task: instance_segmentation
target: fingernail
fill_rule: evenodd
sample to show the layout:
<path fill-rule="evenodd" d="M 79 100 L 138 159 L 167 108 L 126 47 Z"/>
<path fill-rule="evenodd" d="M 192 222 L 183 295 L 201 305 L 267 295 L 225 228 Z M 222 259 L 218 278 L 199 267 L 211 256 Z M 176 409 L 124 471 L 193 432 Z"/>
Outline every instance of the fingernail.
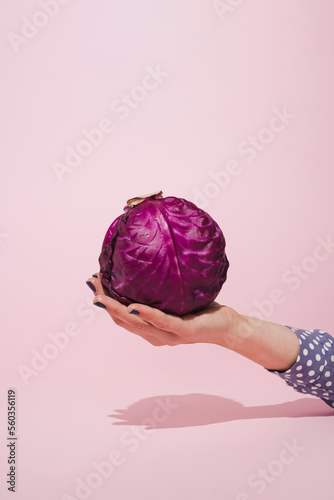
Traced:
<path fill-rule="evenodd" d="M 98 278 L 98 275 L 96 274 L 91 275 L 96 278 Z"/>
<path fill-rule="evenodd" d="M 134 309 L 132 309 L 129 313 L 129 314 L 138 315 L 140 314 L 139 311 L 138 311 Z"/>
<path fill-rule="evenodd" d="M 93 302 L 94 305 L 99 307 L 102 308 L 106 309 L 106 305 L 102 303 L 97 301 L 98 302 Z"/>
<path fill-rule="evenodd" d="M 90 289 L 94 292 L 96 292 L 96 289 L 94 285 L 90 281 L 86 281 L 86 283 Z"/>

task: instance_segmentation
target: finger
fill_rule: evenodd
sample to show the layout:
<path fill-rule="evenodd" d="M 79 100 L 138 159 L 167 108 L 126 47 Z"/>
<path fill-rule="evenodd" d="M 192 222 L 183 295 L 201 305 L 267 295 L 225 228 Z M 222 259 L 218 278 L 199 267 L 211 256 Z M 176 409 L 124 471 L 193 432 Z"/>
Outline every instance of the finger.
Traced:
<path fill-rule="evenodd" d="M 183 321 L 179 316 L 164 313 L 158 309 L 141 304 L 134 304 L 129 305 L 127 313 L 131 313 L 131 311 L 136 310 L 141 319 L 154 326 L 159 330 L 163 330 L 169 332 L 178 333 L 184 329 Z M 95 289 L 95 296 L 99 295 L 103 295 L 107 298 L 101 282 L 99 273 L 96 272 L 97 278 L 93 277 L 87 280 L 87 284 L 90 283 Z M 118 315 L 118 312 L 123 313 L 124 309 L 120 309 L 117 304 L 109 302 L 109 307 L 108 312 Z M 129 324 L 133 324 L 133 320 L 125 317 L 122 319 Z"/>
<path fill-rule="evenodd" d="M 170 314 L 167 314 L 158 309 L 150 307 L 146 305 L 133 303 L 128 306 L 128 310 L 129 314 L 133 314 L 134 310 L 138 314 L 134 313 L 143 320 L 152 325 L 157 329 L 176 334 L 182 334 L 185 329 L 184 319 L 178 316 Z M 187 316 L 190 318 L 190 315 Z"/>
<path fill-rule="evenodd" d="M 127 310 L 124 305 L 113 299 L 105 294 L 100 278 L 100 274 L 96 273 L 98 278 L 91 277 L 88 281 L 95 287 L 95 297 L 94 302 L 99 302 L 105 305 L 108 313 L 112 318 L 116 316 L 118 318 L 135 330 L 134 333 L 153 337 L 159 342 L 165 345 L 174 345 L 178 344 L 176 336 L 183 328 L 183 322 L 180 317 L 166 314 L 161 311 L 142 304 L 132 304 Z M 129 314 L 133 309 L 141 311 L 141 316 Z"/>
<path fill-rule="evenodd" d="M 108 313 L 112 318 L 114 320 L 121 321 L 126 324 L 127 327 L 132 328 L 133 333 L 143 336 L 153 337 L 158 341 L 165 345 L 178 345 L 177 337 L 174 333 L 160 330 L 137 315 L 129 314 L 128 308 L 124 305 L 106 295 L 95 295 L 93 302 L 94 304 L 98 303 L 103 305 Z M 149 309 L 149 306 L 144 306 Z"/>
<path fill-rule="evenodd" d="M 99 273 L 96 273 L 97 277 L 91 277 L 88 281 L 93 284 L 96 290 L 95 295 L 106 295 L 101 281 Z"/>
<path fill-rule="evenodd" d="M 141 337 L 145 340 L 149 342 L 151 344 L 155 346 L 162 346 L 166 345 L 166 344 L 157 338 L 147 335 L 141 332 L 138 332 L 138 330 L 132 327 L 127 323 L 126 323 L 122 320 L 116 316 L 112 317 L 112 318 L 115 324 L 123 328 L 132 333 L 136 334 L 136 335 Z"/>
<path fill-rule="evenodd" d="M 161 339 L 145 334 L 142 330 L 142 325 L 140 322 L 140 329 L 138 329 L 139 322 L 134 318 L 130 318 L 126 307 L 113 299 L 107 296 L 104 291 L 100 278 L 100 273 L 95 273 L 92 277 L 87 280 L 87 284 L 90 283 L 94 288 L 94 289 L 90 286 L 96 297 L 94 303 L 98 302 L 106 306 L 107 311 L 113 320 L 115 324 L 141 337 L 150 343 L 155 346 L 161 346 L 166 345 Z M 123 321 L 122 317 L 126 318 L 128 321 Z M 102 300 L 102 296 L 104 296 Z"/>
<path fill-rule="evenodd" d="M 142 328 L 141 324 L 145 322 L 140 323 L 134 318 L 130 318 L 126 307 L 115 300 L 105 295 L 102 297 L 97 295 L 95 300 L 94 298 L 94 303 L 98 302 L 104 304 L 108 313 L 116 325 L 120 326 L 130 332 L 140 336 L 146 340 L 150 343 L 155 346 L 167 345 L 160 339 L 152 336 L 145 333 Z M 121 318 L 125 318 L 129 321 L 123 321 L 125 320 Z"/>

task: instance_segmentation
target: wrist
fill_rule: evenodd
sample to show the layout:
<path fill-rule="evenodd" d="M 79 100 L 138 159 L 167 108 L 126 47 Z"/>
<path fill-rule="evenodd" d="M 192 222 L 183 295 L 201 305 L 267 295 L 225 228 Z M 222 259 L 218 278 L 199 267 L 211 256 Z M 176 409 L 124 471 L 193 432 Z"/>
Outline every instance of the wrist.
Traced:
<path fill-rule="evenodd" d="M 224 347 L 230 350 L 235 350 L 237 347 L 243 340 L 247 334 L 244 325 L 244 321 L 241 315 L 235 310 L 224 305 L 222 310 L 221 308 L 221 313 L 223 316 L 223 320 L 216 334 L 212 340 L 212 342 L 222 347 Z"/>
<path fill-rule="evenodd" d="M 286 326 L 255 318 L 239 314 L 235 310 L 234 320 L 227 339 L 226 347 L 233 351 L 238 353 L 268 369 L 284 371 L 290 368 L 295 362 L 298 355 L 300 346 L 299 341 L 295 333 Z"/>
<path fill-rule="evenodd" d="M 251 336 L 254 332 L 255 325 L 250 323 L 246 318 L 235 310 L 231 310 L 230 315 L 229 327 L 226 333 L 225 340 L 225 347 L 236 352 L 238 352 Z M 254 319 L 256 323 L 257 320 L 253 318 L 248 319 Z"/>

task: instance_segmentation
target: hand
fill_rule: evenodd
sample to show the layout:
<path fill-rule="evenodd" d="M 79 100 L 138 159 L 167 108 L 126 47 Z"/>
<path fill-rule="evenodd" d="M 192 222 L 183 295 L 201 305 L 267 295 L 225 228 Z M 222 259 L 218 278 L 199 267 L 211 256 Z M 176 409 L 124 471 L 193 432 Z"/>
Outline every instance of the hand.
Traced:
<path fill-rule="evenodd" d="M 99 304 L 105 309 L 116 324 L 141 337 L 155 346 L 173 346 L 183 344 L 200 343 L 213 343 L 236 352 L 268 369 L 285 371 L 295 362 L 299 352 L 299 340 L 293 331 L 286 326 L 242 315 L 231 308 L 214 302 L 204 309 L 194 314 L 189 314 L 181 317 L 165 313 L 159 310 L 146 305 L 133 303 L 128 306 L 123 305 L 105 294 L 98 273 L 96 278 L 92 277 L 87 282 L 94 292 L 95 296 L 93 303 Z"/>
<path fill-rule="evenodd" d="M 141 304 L 134 303 L 128 306 L 123 305 L 105 294 L 98 273 L 97 278 L 93 277 L 87 281 L 95 287 L 93 303 L 99 303 L 104 305 L 108 313 L 116 324 L 141 337 L 154 346 L 171 346 L 195 343 L 216 343 L 227 348 L 228 338 L 233 329 L 233 324 L 236 313 L 232 308 L 214 302 L 198 313 L 186 315 L 182 317 L 165 313 L 157 309 Z M 137 314 L 132 312 L 137 310 Z"/>

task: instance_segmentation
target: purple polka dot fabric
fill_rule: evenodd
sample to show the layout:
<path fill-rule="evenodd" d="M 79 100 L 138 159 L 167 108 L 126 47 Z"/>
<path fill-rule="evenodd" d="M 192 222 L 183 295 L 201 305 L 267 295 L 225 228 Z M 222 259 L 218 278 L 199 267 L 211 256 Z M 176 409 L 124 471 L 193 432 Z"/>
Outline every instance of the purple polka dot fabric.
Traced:
<path fill-rule="evenodd" d="M 309 330 L 299 329 L 286 325 L 284 325 L 293 330 L 299 339 L 300 347 L 299 354 L 295 363 L 291 368 L 283 372 L 274 370 L 266 370 L 278 375 L 290 386 L 295 390 L 302 393 L 312 395 L 321 399 L 334 409 L 334 338 L 328 333 L 322 330 L 313 329 Z"/>

